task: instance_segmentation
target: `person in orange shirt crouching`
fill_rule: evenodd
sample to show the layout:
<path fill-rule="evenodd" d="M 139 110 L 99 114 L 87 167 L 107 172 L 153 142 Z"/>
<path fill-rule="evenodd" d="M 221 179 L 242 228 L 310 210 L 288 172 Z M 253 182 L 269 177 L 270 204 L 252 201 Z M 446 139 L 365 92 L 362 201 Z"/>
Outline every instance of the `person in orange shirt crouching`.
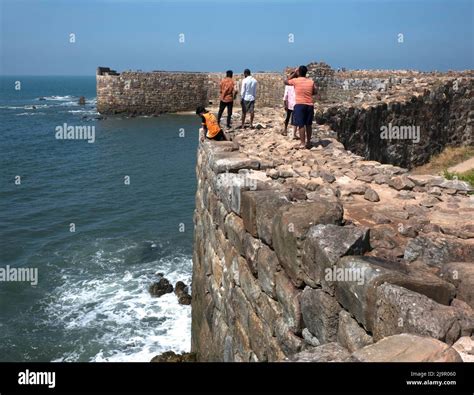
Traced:
<path fill-rule="evenodd" d="M 204 142 L 204 134 L 206 138 L 218 141 L 223 141 L 227 139 L 224 133 L 220 127 L 216 117 L 202 106 L 198 106 L 196 110 L 196 114 L 201 117 L 202 123 L 202 127 L 200 130 L 200 140 Z"/>

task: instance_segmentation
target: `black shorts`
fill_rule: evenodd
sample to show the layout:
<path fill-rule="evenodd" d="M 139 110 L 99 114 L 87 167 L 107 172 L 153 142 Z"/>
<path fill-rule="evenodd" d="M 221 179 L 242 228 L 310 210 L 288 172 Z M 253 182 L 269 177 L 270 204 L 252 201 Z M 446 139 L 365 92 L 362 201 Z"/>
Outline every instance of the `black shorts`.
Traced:
<path fill-rule="evenodd" d="M 254 107 L 255 101 L 250 101 L 242 100 L 241 102 L 242 108 L 242 112 L 245 113 L 253 113 L 254 111 Z"/>
<path fill-rule="evenodd" d="M 211 138 L 208 137 L 208 139 L 209 139 L 217 141 L 221 141 L 226 140 L 225 136 L 222 130 L 220 130 L 217 135 Z"/>
<path fill-rule="evenodd" d="M 314 116 L 314 105 L 299 104 L 295 104 L 293 112 L 293 117 L 294 125 L 300 127 L 312 125 L 313 120 Z"/>

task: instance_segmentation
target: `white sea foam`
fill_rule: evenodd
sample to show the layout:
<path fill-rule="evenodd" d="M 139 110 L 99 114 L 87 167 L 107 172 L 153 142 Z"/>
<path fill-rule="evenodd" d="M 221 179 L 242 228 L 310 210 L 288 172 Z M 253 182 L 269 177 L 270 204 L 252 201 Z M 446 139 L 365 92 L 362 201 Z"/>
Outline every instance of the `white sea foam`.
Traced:
<path fill-rule="evenodd" d="M 174 293 L 164 295 L 159 298 L 152 297 L 148 292 L 148 288 L 152 281 L 157 279 L 153 273 L 157 271 L 163 272 L 172 284 L 180 280 L 188 284 L 191 280 L 191 257 L 178 256 L 144 264 L 136 264 L 128 270 L 110 272 L 110 268 L 114 266 L 108 257 L 108 272 L 104 271 L 104 275 L 86 280 L 82 277 L 63 274 L 64 284 L 54 291 L 54 301 L 47 308 L 48 315 L 54 324 L 63 326 L 65 331 L 76 331 L 87 330 L 96 333 L 94 342 L 102 347 L 95 355 L 86 357 L 91 361 L 148 361 L 155 355 L 165 351 L 185 352 L 190 350 L 191 312 L 190 306 L 181 306 Z M 70 361 L 83 360 L 87 353 L 82 349 L 74 349 L 54 361 Z M 99 250 L 94 259 L 100 268 L 106 254 Z"/>
<path fill-rule="evenodd" d="M 1 109 L 24 109 L 24 106 L 0 106 Z"/>
<path fill-rule="evenodd" d="M 45 104 L 36 104 L 32 105 L 14 106 L 0 106 L 0 109 L 9 109 L 14 110 L 18 109 L 29 110 L 34 110 L 42 108 L 47 108 L 51 107 L 51 105 Z"/>
<path fill-rule="evenodd" d="M 15 114 L 17 116 L 28 116 L 41 115 L 45 115 L 45 113 L 41 112 L 34 112 L 26 113 L 27 112 L 23 113 Z"/>
<path fill-rule="evenodd" d="M 69 110 L 66 112 L 70 113 L 85 114 L 95 115 L 99 115 L 99 114 L 95 109 L 91 109 L 89 110 Z"/>
<path fill-rule="evenodd" d="M 57 101 L 61 101 L 70 100 L 75 96 L 68 95 L 64 96 L 60 96 L 55 95 L 51 96 L 46 96 L 42 98 L 46 100 Z M 38 100 L 40 100 L 39 97 Z"/>
<path fill-rule="evenodd" d="M 32 110 L 40 108 L 47 108 L 51 106 L 47 104 L 36 104 L 34 105 L 28 105 L 23 107 L 26 109 L 30 109 Z"/>

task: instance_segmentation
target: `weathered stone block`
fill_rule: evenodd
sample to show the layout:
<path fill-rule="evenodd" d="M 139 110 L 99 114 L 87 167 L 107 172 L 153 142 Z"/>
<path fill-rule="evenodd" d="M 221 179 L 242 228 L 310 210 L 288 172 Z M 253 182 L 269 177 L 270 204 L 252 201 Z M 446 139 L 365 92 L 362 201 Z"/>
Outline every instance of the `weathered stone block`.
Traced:
<path fill-rule="evenodd" d="M 464 301 L 474 309 L 474 262 L 449 262 L 451 263 L 444 264 L 441 270 L 441 274 L 442 278 L 451 283 L 456 287 L 456 298 Z"/>
<path fill-rule="evenodd" d="M 291 355 L 296 353 L 300 351 L 304 345 L 303 339 L 295 335 L 283 318 L 279 318 L 275 324 L 275 332 L 278 344 L 285 355 Z"/>
<path fill-rule="evenodd" d="M 352 318 L 350 314 L 344 310 L 341 310 L 339 314 L 338 330 L 337 335 L 337 340 L 342 346 L 346 348 L 351 352 L 353 352 L 368 345 L 373 343 L 372 336 L 368 335 L 366 331 L 358 324 L 356 320 Z"/>
<path fill-rule="evenodd" d="M 220 286 L 216 283 L 215 276 L 211 275 L 207 277 L 207 288 L 213 300 L 215 306 L 217 310 L 224 311 L 224 300 L 221 291 Z"/>
<path fill-rule="evenodd" d="M 385 338 L 374 344 L 365 347 L 353 353 L 351 356 L 361 362 L 462 362 L 462 360 L 457 352 L 446 344 L 440 341 L 435 339 L 408 334 L 401 334 Z"/>
<path fill-rule="evenodd" d="M 445 305 L 449 305 L 453 299 L 456 293 L 456 289 L 454 285 L 450 283 L 441 277 L 437 276 L 429 266 L 421 263 L 412 263 L 407 266 L 408 272 L 407 274 L 412 280 L 417 282 L 416 288 L 409 288 L 432 299 L 438 303 Z"/>
<path fill-rule="evenodd" d="M 268 359 L 267 345 L 269 344 L 272 336 L 271 329 L 267 326 L 265 322 L 260 319 L 254 312 L 251 312 L 249 316 L 249 335 L 250 345 L 252 349 L 256 355 L 259 361 L 267 361 Z"/>
<path fill-rule="evenodd" d="M 211 331 L 213 337 L 212 348 L 212 354 L 209 358 L 209 362 L 223 362 L 223 355 L 222 350 L 224 349 L 225 339 L 229 330 L 221 311 L 216 310 L 213 315 L 213 320 L 212 324 Z"/>
<path fill-rule="evenodd" d="M 245 256 L 243 241 L 243 237 L 245 236 L 245 232 L 242 219 L 233 213 L 230 213 L 226 218 L 224 227 L 226 236 L 232 244 L 236 248 L 240 255 Z"/>
<path fill-rule="evenodd" d="M 225 220 L 229 212 L 227 210 L 222 202 L 218 201 L 216 210 L 217 214 L 217 223 L 216 225 L 222 230 L 226 229 L 225 228 Z"/>
<path fill-rule="evenodd" d="M 290 206 L 280 208 L 276 214 L 273 223 L 273 241 L 274 249 L 282 266 L 295 284 L 299 286 L 303 283 L 304 275 L 301 267 L 302 243 L 310 227 L 319 224 L 333 224 L 337 225 L 342 222 L 343 212 L 342 206 L 338 203 L 324 200 L 318 200 L 320 201 L 300 203 Z"/>
<path fill-rule="evenodd" d="M 283 361 L 286 357 L 279 344 L 278 343 L 278 339 L 275 337 L 271 337 L 266 345 L 266 349 L 268 357 L 268 362 L 274 362 Z"/>
<path fill-rule="evenodd" d="M 351 355 L 348 350 L 343 347 L 337 343 L 333 342 L 326 344 L 311 348 L 312 349 L 305 350 L 293 355 L 288 358 L 288 361 L 295 362 L 343 362 L 350 361 Z"/>
<path fill-rule="evenodd" d="M 272 223 L 275 212 L 282 206 L 290 203 L 287 198 L 283 193 L 273 190 L 261 190 L 256 191 L 245 191 L 242 193 L 241 208 L 241 215 L 243 219 L 245 228 L 247 231 L 255 237 L 261 238 L 266 244 L 271 245 L 272 243 Z"/>
<path fill-rule="evenodd" d="M 334 287 L 325 280 L 327 270 L 331 270 L 340 257 L 347 255 L 357 255 L 362 254 L 370 249 L 368 229 L 351 226 L 340 226 L 329 224 L 327 225 L 317 225 L 310 228 L 307 234 L 303 245 L 302 266 L 303 271 L 307 277 L 304 281 L 314 287 L 320 285 L 329 293 L 334 294 Z"/>
<path fill-rule="evenodd" d="M 212 188 L 211 188 L 218 198 L 223 204 L 227 212 L 234 212 L 239 215 L 240 209 L 241 190 L 245 190 L 246 189 L 244 178 L 239 174 L 229 173 L 216 174 L 212 179 Z"/>
<path fill-rule="evenodd" d="M 308 328 L 304 328 L 302 331 L 302 337 L 304 338 L 305 342 L 311 346 L 315 347 L 320 345 L 320 341 L 310 332 Z"/>
<path fill-rule="evenodd" d="M 464 181 L 458 180 L 447 180 L 443 178 L 442 181 L 432 181 L 431 184 L 437 186 L 441 188 L 450 189 L 458 191 L 471 191 L 473 190 L 469 183 Z"/>
<path fill-rule="evenodd" d="M 256 278 L 253 275 L 245 259 L 239 257 L 237 270 L 239 274 L 239 282 L 238 284 L 241 288 L 250 304 L 255 308 L 262 292 Z"/>
<path fill-rule="evenodd" d="M 247 156 L 241 153 L 237 152 L 217 152 L 212 155 L 209 159 L 209 165 L 215 173 L 236 172 L 241 169 L 259 169 L 259 163 L 256 159 L 251 159 Z"/>
<path fill-rule="evenodd" d="M 342 309 L 335 298 L 320 289 L 313 289 L 309 287 L 306 287 L 301 294 L 301 309 L 303 321 L 305 325 L 314 336 L 319 340 L 320 344 L 323 344 L 336 341 L 338 325 L 339 313 Z"/>
<path fill-rule="evenodd" d="M 240 323 L 238 317 L 233 324 L 232 328 L 233 348 L 234 361 L 237 362 L 241 361 L 249 363 L 252 351 L 250 347 L 250 341 L 248 335 L 248 331 L 245 330 Z"/>
<path fill-rule="evenodd" d="M 465 336 L 459 339 L 452 347 L 454 349 L 458 352 L 464 363 L 465 362 L 474 362 L 474 340 L 471 338 L 473 337 Z"/>
<path fill-rule="evenodd" d="M 228 335 L 225 338 L 224 342 L 223 355 L 223 362 L 232 362 L 234 361 L 233 340 L 232 336 Z"/>
<path fill-rule="evenodd" d="M 224 247 L 224 261 L 223 274 L 222 281 L 225 288 L 230 288 L 230 285 L 234 283 L 233 267 L 238 267 L 234 265 L 234 260 L 239 257 L 239 253 L 233 246 L 229 241 Z"/>
<path fill-rule="evenodd" d="M 213 154 L 219 152 L 229 152 L 238 150 L 238 145 L 231 141 L 222 141 L 218 143 L 214 141 L 210 140 L 205 140 L 202 144 L 201 146 L 202 150 L 201 152 L 205 153 L 205 157 L 208 158 Z"/>
<path fill-rule="evenodd" d="M 272 331 L 272 335 L 275 336 L 274 326 L 277 320 L 283 316 L 283 310 L 282 305 L 278 302 L 274 300 L 265 293 L 261 293 L 260 297 L 256 306 L 256 312 L 260 318 L 262 318 L 271 329 Z"/>
<path fill-rule="evenodd" d="M 450 237 L 436 233 L 419 236 L 409 241 L 406 246 L 404 254 L 404 259 L 410 262 L 416 261 L 420 261 L 432 266 L 440 267 L 444 264 L 450 262 L 474 262 L 474 249 L 472 241 L 468 240 L 464 240 L 454 237 Z"/>
<path fill-rule="evenodd" d="M 390 284 L 383 284 L 378 287 L 377 292 L 377 307 L 374 328 L 374 340 L 377 341 L 385 337 L 401 333 L 409 333 L 417 335 L 432 337 L 452 345 L 460 336 L 463 330 L 471 333 L 474 329 L 474 314 L 471 309 L 470 323 L 463 318 L 464 312 L 452 307 L 439 304 L 425 296 L 408 290 L 402 287 Z"/>
<path fill-rule="evenodd" d="M 253 275 L 256 276 L 257 274 L 257 260 L 258 254 L 263 245 L 263 244 L 260 240 L 255 238 L 246 231 L 243 240 L 243 244 L 244 254 L 246 258 L 248 264 L 251 270 Z"/>
<path fill-rule="evenodd" d="M 395 262 L 384 261 L 376 258 L 361 256 L 347 256 L 341 258 L 333 269 L 333 277 L 335 285 L 335 296 L 339 303 L 354 316 L 359 323 L 362 324 L 367 331 L 372 332 L 375 315 L 375 306 L 377 298 L 376 293 L 377 287 L 385 282 L 402 286 L 415 292 L 427 293 L 440 299 L 448 295 L 452 285 L 442 281 L 430 285 L 423 282 L 423 278 L 411 274 L 401 265 Z"/>
<path fill-rule="evenodd" d="M 279 268 L 279 264 L 278 259 L 274 251 L 273 251 L 268 247 L 263 244 L 258 253 L 257 265 L 258 281 L 263 291 L 273 298 L 277 297 L 276 296 L 275 287 L 275 274 Z"/>
<path fill-rule="evenodd" d="M 389 185 L 398 190 L 411 190 L 415 185 L 416 184 L 407 177 L 408 176 L 402 175 L 403 176 L 398 176 L 391 179 Z"/>
<path fill-rule="evenodd" d="M 281 304 L 283 308 L 283 317 L 288 327 L 295 333 L 299 333 L 301 330 L 302 319 L 300 301 L 301 291 L 296 288 L 288 277 L 284 272 L 280 271 L 275 274 L 275 290 L 277 299 Z"/>
<path fill-rule="evenodd" d="M 367 188 L 366 192 L 365 190 L 364 199 L 365 199 L 372 202 L 376 202 L 380 201 L 379 195 L 378 195 L 376 191 L 371 188 Z"/>

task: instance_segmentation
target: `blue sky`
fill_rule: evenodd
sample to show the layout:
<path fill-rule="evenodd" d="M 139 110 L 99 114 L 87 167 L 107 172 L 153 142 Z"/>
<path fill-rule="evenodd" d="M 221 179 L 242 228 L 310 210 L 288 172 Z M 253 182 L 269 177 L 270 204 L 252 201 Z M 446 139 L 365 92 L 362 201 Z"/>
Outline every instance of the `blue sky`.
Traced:
<path fill-rule="evenodd" d="M 120 71 L 128 69 L 156 70 L 219 71 L 231 68 L 239 72 L 247 67 L 254 71 L 263 70 L 281 70 L 286 66 L 323 60 L 334 67 L 359 68 L 409 68 L 425 70 L 474 69 L 474 0 L 333 0 L 309 1 L 299 0 L 237 1 L 81 0 L 0 0 L 0 74 L 17 75 L 94 75 L 97 66 L 107 66 Z M 70 32 L 76 35 L 76 43 L 69 43 Z M 403 43 L 398 42 L 398 33 L 403 33 Z M 294 42 L 289 42 L 289 34 L 294 34 Z M 179 42 L 180 34 L 184 34 L 184 43 Z"/>

